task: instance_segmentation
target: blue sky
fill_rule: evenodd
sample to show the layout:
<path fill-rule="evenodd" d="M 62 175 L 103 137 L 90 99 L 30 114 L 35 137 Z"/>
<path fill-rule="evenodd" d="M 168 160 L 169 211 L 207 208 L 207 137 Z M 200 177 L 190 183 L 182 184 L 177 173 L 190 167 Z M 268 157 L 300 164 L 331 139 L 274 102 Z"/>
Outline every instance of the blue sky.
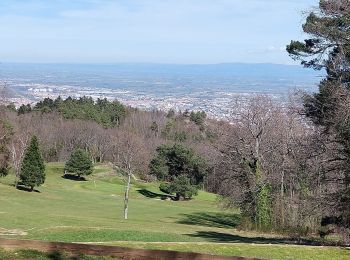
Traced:
<path fill-rule="evenodd" d="M 169 63 L 214 63 L 233 62 L 276 63 L 288 64 L 292 62 L 284 50 L 291 39 L 304 39 L 301 26 L 305 17 L 304 11 L 310 10 L 317 5 L 318 0 L 0 0 L 0 62 L 52 62 L 103 63 L 138 62 Z"/>

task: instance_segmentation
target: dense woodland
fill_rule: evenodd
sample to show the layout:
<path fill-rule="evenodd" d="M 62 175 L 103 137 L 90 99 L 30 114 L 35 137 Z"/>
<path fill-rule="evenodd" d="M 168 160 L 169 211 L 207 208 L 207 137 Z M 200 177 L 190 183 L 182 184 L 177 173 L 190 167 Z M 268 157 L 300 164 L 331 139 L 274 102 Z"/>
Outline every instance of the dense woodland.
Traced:
<path fill-rule="evenodd" d="M 33 135 L 38 137 L 42 156 L 45 161 L 67 161 L 75 150 L 88 154 L 93 162 L 111 163 L 116 169 L 133 177 L 148 181 L 158 180 L 163 182 L 160 187 L 162 191 L 173 194 L 175 199 L 190 199 L 201 188 L 218 194 L 221 199 L 218 203 L 226 207 L 238 207 L 242 214 L 241 228 L 283 232 L 300 237 L 317 233 L 323 238 L 332 233 L 340 234 L 346 243 L 350 240 L 350 94 L 350 32 L 350 5 L 347 0 L 321 1 L 319 8 L 309 15 L 303 29 L 311 37 L 304 42 L 292 41 L 287 50 L 293 58 L 301 60 L 305 66 L 326 70 L 327 76 L 320 84 L 320 92 L 313 94 L 301 93 L 291 96 L 288 102 L 280 102 L 265 96 L 256 95 L 247 100 L 238 98 L 232 101 L 230 123 L 208 119 L 204 112 L 144 111 L 124 106 L 117 101 L 112 102 L 102 99 L 94 101 L 90 98 L 45 99 L 34 106 L 24 105 L 17 109 L 10 105 L 2 105 L 0 123 L 0 175 L 6 175 L 11 167 L 20 182 L 24 156 Z"/>

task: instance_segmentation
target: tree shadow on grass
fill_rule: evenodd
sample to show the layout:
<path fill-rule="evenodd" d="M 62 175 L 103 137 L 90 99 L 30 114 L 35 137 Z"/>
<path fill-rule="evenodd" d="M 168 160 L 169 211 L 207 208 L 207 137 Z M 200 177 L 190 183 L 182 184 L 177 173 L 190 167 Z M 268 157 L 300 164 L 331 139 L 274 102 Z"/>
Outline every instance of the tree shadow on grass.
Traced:
<path fill-rule="evenodd" d="M 238 243 L 261 244 L 288 244 L 309 245 L 313 245 L 317 246 L 322 244 L 317 241 L 306 239 L 279 238 L 252 237 L 247 237 L 236 235 L 225 233 L 210 231 L 198 231 L 194 234 L 188 234 L 188 236 L 200 238 L 204 238 L 211 242 L 215 242 Z"/>
<path fill-rule="evenodd" d="M 156 193 L 148 190 L 146 189 L 138 189 L 137 191 L 142 195 L 148 198 L 154 198 L 152 199 L 158 198 L 162 200 L 171 199 L 173 199 L 173 196 L 169 195 Z"/>
<path fill-rule="evenodd" d="M 70 180 L 79 181 L 87 181 L 84 177 L 71 174 L 65 174 L 61 176 L 62 178 Z"/>
<path fill-rule="evenodd" d="M 61 260 L 65 259 L 63 255 L 61 255 L 63 254 L 57 251 L 54 251 L 49 253 L 48 252 L 47 256 L 49 259 L 54 260 Z"/>
<path fill-rule="evenodd" d="M 196 225 L 212 227 L 223 228 L 234 228 L 238 226 L 241 220 L 241 218 L 240 214 L 225 213 L 195 212 L 197 213 L 189 214 L 183 214 L 184 218 L 178 221 L 177 223 L 181 224 L 192 225 Z"/>
<path fill-rule="evenodd" d="M 19 190 L 29 192 L 33 192 L 40 193 L 40 191 L 35 189 L 31 190 L 31 189 L 25 186 L 19 185 L 17 185 L 16 189 Z"/>

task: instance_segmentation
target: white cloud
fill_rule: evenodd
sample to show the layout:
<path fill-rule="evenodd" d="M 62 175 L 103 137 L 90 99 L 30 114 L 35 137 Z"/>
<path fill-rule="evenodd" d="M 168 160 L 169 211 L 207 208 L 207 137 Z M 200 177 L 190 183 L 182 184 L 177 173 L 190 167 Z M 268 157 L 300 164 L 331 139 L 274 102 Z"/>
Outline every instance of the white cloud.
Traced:
<path fill-rule="evenodd" d="M 265 48 L 259 48 L 252 50 L 248 50 L 247 53 L 255 54 L 264 53 L 271 53 L 286 52 L 286 47 L 284 46 L 277 47 L 273 45 L 271 45 Z"/>

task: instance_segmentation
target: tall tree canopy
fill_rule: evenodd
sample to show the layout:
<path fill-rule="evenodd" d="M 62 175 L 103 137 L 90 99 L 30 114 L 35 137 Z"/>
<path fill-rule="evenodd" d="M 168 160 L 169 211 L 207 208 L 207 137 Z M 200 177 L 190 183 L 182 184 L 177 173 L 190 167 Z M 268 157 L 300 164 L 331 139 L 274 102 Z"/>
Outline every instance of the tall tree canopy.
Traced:
<path fill-rule="evenodd" d="M 98 99 L 95 101 L 90 97 L 85 96 L 78 99 L 76 99 L 69 97 L 63 100 L 60 96 L 54 100 L 47 98 L 37 103 L 33 108 L 29 105 L 22 105 L 18 110 L 18 114 L 24 114 L 29 113 L 33 111 L 39 111 L 45 113 L 56 111 L 60 113 L 64 118 L 69 119 L 74 119 L 89 120 L 94 121 L 106 127 L 112 127 L 120 124 L 120 121 L 125 117 L 126 113 L 126 108 L 119 102 L 117 100 L 113 101 L 108 101 L 106 98 L 102 99 Z"/>
<path fill-rule="evenodd" d="M 343 227 L 350 228 L 350 104 L 350 0 L 321 0 L 319 4 L 319 8 L 309 14 L 303 27 L 304 32 L 311 36 L 303 42 L 297 41 L 293 41 L 287 46 L 287 50 L 293 59 L 300 60 L 303 65 L 317 69 L 325 69 L 327 73 L 326 78 L 319 84 L 319 92 L 311 95 L 305 95 L 304 99 L 305 115 L 311 119 L 314 123 L 323 129 L 324 141 L 324 152 L 329 152 L 330 156 L 324 166 L 327 173 L 325 179 L 328 185 L 327 189 L 329 192 L 327 200 L 331 206 L 326 214 L 332 213 L 341 215 Z"/>
<path fill-rule="evenodd" d="M 23 161 L 22 162 L 20 176 L 21 184 L 30 188 L 31 192 L 35 186 L 41 186 L 45 181 L 45 167 L 43 159 L 40 152 L 38 140 L 36 136 L 33 136 L 31 140 L 30 144 L 26 150 Z"/>
<path fill-rule="evenodd" d="M 150 166 L 151 174 L 155 175 L 159 180 L 166 181 L 171 181 L 177 176 L 184 175 L 191 179 L 191 184 L 198 184 L 203 182 L 203 179 L 208 169 L 205 160 L 201 157 L 195 154 L 193 150 L 185 147 L 179 144 L 175 144 L 173 145 L 163 145 L 157 148 L 157 154 L 151 162 Z"/>

